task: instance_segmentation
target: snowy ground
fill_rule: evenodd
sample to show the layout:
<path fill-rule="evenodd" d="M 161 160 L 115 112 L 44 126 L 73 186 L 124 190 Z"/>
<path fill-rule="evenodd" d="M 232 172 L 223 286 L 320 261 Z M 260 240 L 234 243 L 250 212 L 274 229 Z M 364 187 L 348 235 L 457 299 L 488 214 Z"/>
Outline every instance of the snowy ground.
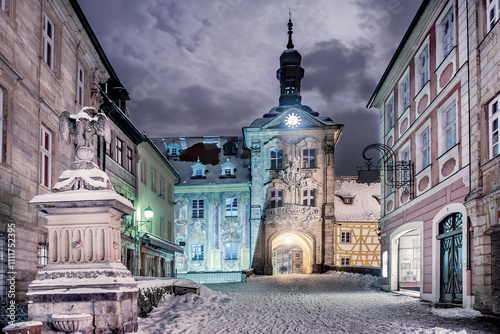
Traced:
<path fill-rule="evenodd" d="M 478 311 L 458 309 L 437 309 L 430 303 L 406 296 L 383 292 L 378 289 L 379 279 L 372 276 L 337 272 L 318 275 L 288 275 L 251 277 L 246 283 L 214 284 L 202 287 L 201 296 L 191 294 L 174 297 L 169 295 L 161 306 L 152 312 L 150 317 L 139 321 L 140 333 L 270 333 L 421 333 L 458 334 L 473 333 L 500 333 L 500 324 L 498 319 L 482 316 Z"/>

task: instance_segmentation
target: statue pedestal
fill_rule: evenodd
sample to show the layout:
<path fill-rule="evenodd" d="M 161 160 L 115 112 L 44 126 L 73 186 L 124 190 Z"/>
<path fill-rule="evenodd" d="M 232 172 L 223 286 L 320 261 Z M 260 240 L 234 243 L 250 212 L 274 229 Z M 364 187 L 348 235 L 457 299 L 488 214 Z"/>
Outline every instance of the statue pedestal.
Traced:
<path fill-rule="evenodd" d="M 27 295 L 29 319 L 44 322 L 43 333 L 59 333 L 51 323 L 53 314 L 68 315 L 86 313 L 93 316 L 92 326 L 84 333 L 125 333 L 137 331 L 137 285 L 131 274 L 121 262 L 121 221 L 123 216 L 132 214 L 134 210 L 132 204 L 112 190 L 93 190 L 79 189 L 45 194 L 36 196 L 30 201 L 30 205 L 45 213 L 47 221 L 49 252 L 49 264 L 38 272 L 34 281 L 30 284 Z"/>

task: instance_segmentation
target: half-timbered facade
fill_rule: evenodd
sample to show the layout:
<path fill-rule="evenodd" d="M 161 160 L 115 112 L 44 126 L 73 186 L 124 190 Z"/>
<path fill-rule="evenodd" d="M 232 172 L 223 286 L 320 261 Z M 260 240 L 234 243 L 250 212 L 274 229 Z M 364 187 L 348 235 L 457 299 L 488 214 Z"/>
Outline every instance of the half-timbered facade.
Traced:
<path fill-rule="evenodd" d="M 380 202 L 380 183 L 359 183 L 356 177 L 335 176 L 335 198 L 334 202 L 335 208 L 335 257 L 334 261 L 336 266 L 348 266 L 381 267 L 381 258 L 379 234 Z"/>

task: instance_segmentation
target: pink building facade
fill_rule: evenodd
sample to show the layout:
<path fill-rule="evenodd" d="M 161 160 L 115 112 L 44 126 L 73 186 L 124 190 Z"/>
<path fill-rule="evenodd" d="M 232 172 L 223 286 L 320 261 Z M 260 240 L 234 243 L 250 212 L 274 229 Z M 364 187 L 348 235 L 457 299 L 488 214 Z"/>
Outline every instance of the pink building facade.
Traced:
<path fill-rule="evenodd" d="M 381 218 L 382 289 L 417 295 L 429 301 L 466 306 L 473 306 L 473 268 L 469 254 L 472 246 L 468 232 L 468 214 L 463 200 L 469 192 L 470 175 L 469 128 L 469 97 L 467 34 L 467 4 L 465 0 L 446 1 L 424 1 L 371 98 L 367 106 L 380 109 L 380 124 L 381 142 L 392 150 L 395 161 L 409 162 L 413 167 L 413 171 L 400 176 L 410 182 L 404 187 L 392 186 L 387 173 L 382 175 Z"/>

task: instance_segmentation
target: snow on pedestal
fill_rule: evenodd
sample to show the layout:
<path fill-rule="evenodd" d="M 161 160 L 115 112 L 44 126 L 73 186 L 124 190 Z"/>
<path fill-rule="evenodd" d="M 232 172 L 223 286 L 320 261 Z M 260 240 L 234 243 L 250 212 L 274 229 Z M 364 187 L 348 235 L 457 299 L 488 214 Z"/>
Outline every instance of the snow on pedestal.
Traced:
<path fill-rule="evenodd" d="M 29 203 L 46 214 L 49 246 L 49 264 L 38 272 L 34 281 L 30 284 L 27 296 L 28 304 L 28 312 L 31 319 L 44 322 L 44 333 L 51 333 L 50 323 L 52 314 L 65 314 L 88 313 L 94 316 L 92 333 L 104 333 L 109 331 L 132 332 L 137 329 L 137 285 L 130 272 L 121 262 L 121 241 L 120 236 L 122 215 L 132 214 L 134 210 L 132 204 L 112 190 L 91 190 L 82 189 L 70 191 L 43 194 L 36 197 Z"/>

